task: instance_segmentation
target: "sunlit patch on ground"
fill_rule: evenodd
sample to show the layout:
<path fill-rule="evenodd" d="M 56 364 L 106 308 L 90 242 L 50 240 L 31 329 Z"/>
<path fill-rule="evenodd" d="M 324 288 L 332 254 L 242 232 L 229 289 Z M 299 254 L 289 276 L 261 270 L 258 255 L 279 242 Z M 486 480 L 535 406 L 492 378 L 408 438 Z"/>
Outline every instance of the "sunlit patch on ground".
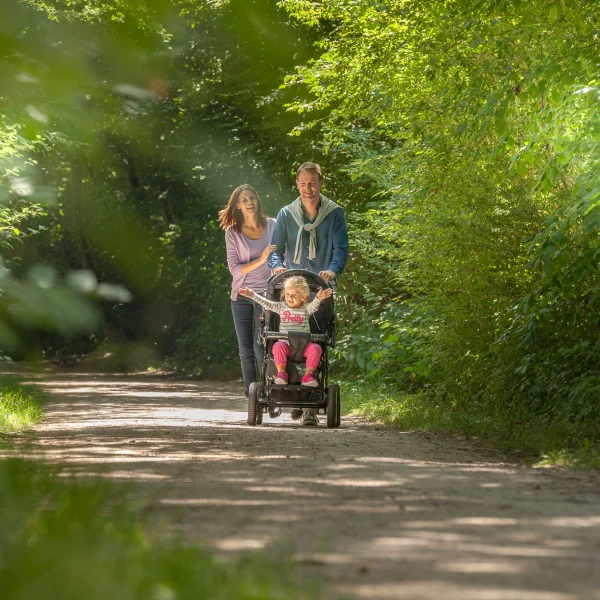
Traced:
<path fill-rule="evenodd" d="M 16 440 L 19 454 L 61 465 L 63 476 L 98 477 L 129 483 L 124 492 L 145 507 L 140 511 L 163 535 L 180 536 L 190 543 L 207 544 L 224 555 L 259 549 L 276 554 L 283 539 L 301 568 L 316 569 L 331 594 L 362 598 L 407 598 L 555 600 L 593 599 L 600 584 L 600 479 L 598 474 L 527 469 L 480 458 L 477 449 L 449 438 L 394 431 L 343 416 L 341 429 L 305 428 L 286 414 L 257 428 L 246 425 L 246 403 L 239 384 L 183 383 L 148 379 L 131 380 L 91 376 L 68 379 L 35 378 L 36 384 L 53 394 L 46 422 L 37 428 L 34 438 Z"/>

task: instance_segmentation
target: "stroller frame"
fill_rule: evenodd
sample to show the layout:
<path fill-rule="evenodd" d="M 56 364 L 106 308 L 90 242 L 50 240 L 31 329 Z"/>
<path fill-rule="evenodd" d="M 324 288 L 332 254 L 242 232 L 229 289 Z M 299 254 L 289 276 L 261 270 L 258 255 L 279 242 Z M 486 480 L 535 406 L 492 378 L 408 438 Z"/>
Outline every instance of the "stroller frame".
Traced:
<path fill-rule="evenodd" d="M 326 287 L 333 289 L 333 295 L 326 301 L 332 303 L 332 316 L 325 325 L 326 329 L 325 333 L 281 332 L 270 329 L 269 316 L 263 311 L 261 318 L 261 341 L 264 347 L 264 362 L 259 367 L 259 381 L 250 385 L 248 401 L 248 417 L 247 421 L 249 425 L 258 425 L 262 424 L 264 414 L 272 407 L 287 407 L 314 410 L 318 413 L 327 415 L 327 428 L 339 427 L 341 423 L 340 396 L 339 384 L 328 385 L 328 349 L 334 347 L 337 329 L 337 321 L 335 313 L 335 303 L 337 293 L 335 279 L 328 283 L 318 275 L 304 269 L 291 269 L 270 277 L 265 286 L 265 297 L 282 287 L 284 280 L 292 276 L 302 276 L 306 278 L 312 293 Z M 267 375 L 269 363 L 272 358 L 269 353 L 270 345 L 279 340 L 290 340 L 295 338 L 308 342 L 319 343 L 323 350 L 317 371 L 318 386 L 314 387 L 292 384 L 278 385 L 269 380 Z M 292 363 L 295 370 L 296 365 L 288 359 L 288 372 Z M 317 325 L 317 321 L 311 317 L 311 325 Z"/>

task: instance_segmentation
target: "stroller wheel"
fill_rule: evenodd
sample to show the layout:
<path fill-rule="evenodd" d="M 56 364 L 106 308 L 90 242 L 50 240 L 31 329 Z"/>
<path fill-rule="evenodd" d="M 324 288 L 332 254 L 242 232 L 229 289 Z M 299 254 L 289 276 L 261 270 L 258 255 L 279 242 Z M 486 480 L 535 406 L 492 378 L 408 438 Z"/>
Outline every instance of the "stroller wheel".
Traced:
<path fill-rule="evenodd" d="M 259 412 L 258 400 L 259 396 L 259 389 L 257 383 L 252 383 L 249 388 L 248 403 L 248 412 L 247 423 L 252 426 L 262 423 L 262 412 Z"/>
<path fill-rule="evenodd" d="M 258 402 L 259 399 L 264 396 L 264 386 L 261 382 L 257 382 L 256 387 L 257 385 L 257 394 L 256 423 L 257 425 L 261 425 L 263 422 L 264 413 L 261 406 Z"/>
<path fill-rule="evenodd" d="M 338 384 L 332 384 L 327 391 L 327 427 L 332 428 L 339 427 L 341 422 L 340 390 Z"/>

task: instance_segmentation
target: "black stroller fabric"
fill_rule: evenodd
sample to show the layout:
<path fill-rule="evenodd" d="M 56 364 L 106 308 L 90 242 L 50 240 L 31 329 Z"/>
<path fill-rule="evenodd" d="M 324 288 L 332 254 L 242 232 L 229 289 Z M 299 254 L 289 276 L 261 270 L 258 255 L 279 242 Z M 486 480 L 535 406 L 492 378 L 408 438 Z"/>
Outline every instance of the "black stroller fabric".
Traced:
<path fill-rule="evenodd" d="M 300 275 L 306 279 L 310 290 L 309 302 L 313 299 L 320 289 L 325 289 L 330 286 L 318 275 L 302 270 L 288 270 L 270 279 L 264 291 L 264 296 L 268 299 L 274 301 L 281 301 L 285 281 L 288 277 Z M 298 384 L 301 380 L 295 364 L 304 362 L 304 351 L 308 342 L 308 334 L 301 332 L 290 332 L 288 339 L 291 351 L 286 370 L 289 378 L 289 384 Z M 335 324 L 335 314 L 334 299 L 331 297 L 322 302 L 317 312 L 310 316 L 309 321 L 312 334 L 327 334 L 331 337 Z M 279 331 L 280 320 L 278 314 L 265 310 L 264 315 L 266 328 L 270 331 L 275 332 Z M 272 348 L 274 341 L 270 341 L 267 349 L 269 358 L 267 366 L 266 377 L 273 378 L 276 374 L 276 368 L 272 359 Z M 309 393 L 315 393 L 310 390 L 287 391 L 273 390 L 272 394 L 275 400 L 279 398 L 280 393 L 300 396 Z M 314 374 L 318 378 L 320 369 Z"/>
<path fill-rule="evenodd" d="M 319 275 L 301 270 L 290 270 L 284 272 L 278 276 L 272 277 L 268 283 L 264 294 L 267 299 L 280 302 L 285 281 L 288 277 L 300 275 L 306 279 L 310 289 L 309 301 L 312 301 L 320 289 L 324 289 L 329 286 Z M 329 333 L 333 326 L 335 315 L 335 310 L 333 298 L 330 298 L 320 304 L 318 311 L 309 318 L 311 333 L 316 334 L 322 334 Z M 265 310 L 265 320 L 270 331 L 279 331 L 280 318 L 278 314 Z"/>
<path fill-rule="evenodd" d="M 288 339 L 290 347 L 290 354 L 289 359 L 296 363 L 302 362 L 304 359 L 304 352 L 309 340 L 309 334 L 302 332 L 288 332 Z"/>

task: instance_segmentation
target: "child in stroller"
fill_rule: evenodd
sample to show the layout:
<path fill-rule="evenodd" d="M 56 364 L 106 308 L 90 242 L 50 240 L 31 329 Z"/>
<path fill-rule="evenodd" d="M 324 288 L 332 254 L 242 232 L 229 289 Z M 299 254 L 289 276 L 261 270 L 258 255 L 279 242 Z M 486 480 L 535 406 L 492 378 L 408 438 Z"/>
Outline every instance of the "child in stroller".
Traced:
<path fill-rule="evenodd" d="M 240 294 L 251 299 L 270 311 L 280 315 L 280 332 L 296 331 L 310 333 L 309 317 L 318 310 L 321 302 L 332 295 L 332 288 L 321 289 L 310 303 L 308 302 L 310 291 L 306 278 L 299 276 L 286 278 L 283 293 L 285 302 L 276 302 L 270 301 L 249 289 L 243 288 L 239 290 Z M 320 361 L 322 350 L 317 343 L 308 342 L 303 353 L 306 360 L 306 371 L 300 384 L 311 387 L 316 387 L 318 383 L 314 376 Z M 290 343 L 286 340 L 280 340 L 273 345 L 273 353 L 275 365 L 278 371 L 274 383 L 280 385 L 288 384 L 288 376 L 286 370 L 287 361 L 290 354 Z"/>
<path fill-rule="evenodd" d="M 333 305 L 325 307 L 324 302 L 334 294 L 334 290 L 319 276 L 304 270 L 291 270 L 272 277 L 265 288 L 265 298 L 246 288 L 239 290 L 240 294 L 253 300 L 265 308 L 262 337 L 265 344 L 265 363 L 261 372 L 261 381 L 252 385 L 249 401 L 249 424 L 262 424 L 262 413 L 268 411 L 271 417 L 279 416 L 282 406 L 299 407 L 292 410 L 292 419 L 301 418 L 304 425 L 318 425 L 316 413 L 322 410 L 328 415 L 328 427 L 339 427 L 339 385 L 327 387 L 327 346 L 334 344 L 335 332 L 335 316 Z M 306 370 L 299 385 L 295 385 L 299 376 L 293 363 L 305 362 Z M 278 289 L 284 301 L 275 301 Z M 333 410 L 326 410 L 330 404 Z M 314 297 L 310 300 L 311 292 Z"/>

